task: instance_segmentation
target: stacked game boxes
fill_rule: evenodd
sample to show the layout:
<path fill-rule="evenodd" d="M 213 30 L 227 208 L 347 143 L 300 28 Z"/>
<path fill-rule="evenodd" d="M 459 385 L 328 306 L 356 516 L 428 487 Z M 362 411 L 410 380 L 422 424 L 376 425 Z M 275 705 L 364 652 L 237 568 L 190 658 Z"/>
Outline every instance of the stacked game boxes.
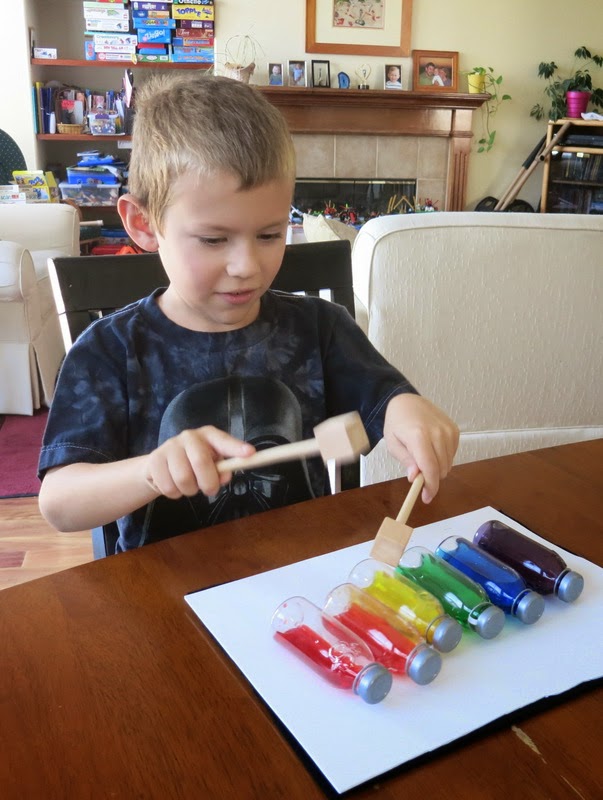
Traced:
<path fill-rule="evenodd" d="M 171 12 L 172 17 L 176 24 L 175 33 L 172 42 L 172 61 L 177 62 L 191 62 L 214 63 L 214 29 L 215 17 L 213 0 L 173 0 Z"/>
<path fill-rule="evenodd" d="M 171 2 L 150 2 L 146 0 L 132 0 L 131 6 L 132 22 L 137 38 L 137 57 L 139 61 L 160 62 L 171 60 L 171 51 L 172 35 L 176 25 L 175 21 L 171 16 Z"/>
<path fill-rule="evenodd" d="M 162 62 L 194 62 L 206 64 L 214 64 L 214 0 L 84 0 L 83 7 L 86 28 L 85 55 L 87 60 Z"/>
<path fill-rule="evenodd" d="M 127 0 L 84 0 L 83 5 L 86 32 L 85 41 L 85 59 L 90 60 L 123 61 L 132 61 L 136 54 L 137 39 L 135 34 L 130 33 L 130 15 Z"/>

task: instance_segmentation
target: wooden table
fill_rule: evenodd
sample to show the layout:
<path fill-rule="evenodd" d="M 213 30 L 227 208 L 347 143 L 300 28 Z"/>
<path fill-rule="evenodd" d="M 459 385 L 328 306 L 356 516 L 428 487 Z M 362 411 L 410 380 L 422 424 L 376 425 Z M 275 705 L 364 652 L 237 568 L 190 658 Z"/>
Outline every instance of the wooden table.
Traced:
<path fill-rule="evenodd" d="M 371 539 L 385 516 L 398 511 L 409 484 L 403 479 L 354 490 L 176 538 L 7 589 L 0 593 L 0 732 L 0 798 L 83 800 L 89 798 L 224 800 L 291 800 L 330 797 L 331 789 L 183 601 L 184 594 Z M 600 680 L 511 716 L 349 793 L 352 798 L 529 800 L 603 797 L 603 693 Z M 603 566 L 603 439 L 499 458 L 455 467 L 431 506 L 416 506 L 410 523 L 415 527 L 490 504 L 555 543 Z"/>

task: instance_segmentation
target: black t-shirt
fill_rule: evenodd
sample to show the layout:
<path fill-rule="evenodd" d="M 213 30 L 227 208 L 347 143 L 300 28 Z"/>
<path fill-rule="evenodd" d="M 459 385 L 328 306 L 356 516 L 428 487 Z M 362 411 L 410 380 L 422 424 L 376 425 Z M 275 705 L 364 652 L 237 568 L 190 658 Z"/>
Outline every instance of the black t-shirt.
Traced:
<path fill-rule="evenodd" d="M 337 414 L 358 410 L 373 447 L 382 436 L 384 415 L 389 399 L 397 394 L 415 391 L 408 381 L 377 352 L 344 307 L 325 300 L 270 291 L 263 296 L 259 316 L 251 325 L 231 332 L 207 333 L 191 331 L 170 321 L 157 305 L 158 292 L 90 325 L 72 346 L 61 369 L 38 464 L 41 478 L 48 468 L 78 462 L 103 463 L 146 454 L 157 448 L 163 415 L 173 399 L 194 385 L 203 407 L 201 424 L 213 424 L 260 447 L 297 438 L 312 438 L 316 424 Z M 307 471 L 281 474 L 275 484 L 274 473 L 261 476 L 270 496 L 245 508 L 240 495 L 252 499 L 251 483 L 230 488 L 232 505 L 227 497 L 220 500 L 221 513 L 216 513 L 217 503 L 197 513 L 193 528 L 325 493 L 324 466 L 319 458 L 308 460 Z M 184 532 L 177 522 L 161 533 L 149 531 L 149 509 L 145 508 L 119 520 L 120 538 L 117 549 L 129 549 L 156 538 Z M 261 420 L 269 433 L 249 437 L 236 407 Z M 305 480 L 307 493 L 283 490 L 283 481 Z M 232 412 L 225 413 L 225 397 Z M 257 402 L 263 395 L 272 402 Z M 163 505 L 173 502 L 162 498 Z"/>

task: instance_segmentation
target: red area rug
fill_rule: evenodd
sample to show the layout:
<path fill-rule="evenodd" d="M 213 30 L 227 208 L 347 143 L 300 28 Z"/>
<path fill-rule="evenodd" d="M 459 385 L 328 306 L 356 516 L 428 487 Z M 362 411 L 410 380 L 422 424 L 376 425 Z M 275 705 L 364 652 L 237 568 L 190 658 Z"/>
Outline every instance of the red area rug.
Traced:
<path fill-rule="evenodd" d="M 12 415 L 0 416 L 0 498 L 35 496 L 39 493 L 40 483 L 37 477 L 37 463 L 48 412 L 46 408 L 30 416 Z"/>

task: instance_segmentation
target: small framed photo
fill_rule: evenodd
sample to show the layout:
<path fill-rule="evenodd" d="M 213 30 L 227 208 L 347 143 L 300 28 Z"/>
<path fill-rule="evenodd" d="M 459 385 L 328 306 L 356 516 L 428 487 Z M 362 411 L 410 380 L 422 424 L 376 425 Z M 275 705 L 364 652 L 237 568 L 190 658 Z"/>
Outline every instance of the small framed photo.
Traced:
<path fill-rule="evenodd" d="M 302 60 L 288 60 L 288 68 L 289 86 L 301 86 L 303 87 L 307 86 L 306 61 Z"/>
<path fill-rule="evenodd" d="M 312 86 L 316 88 L 330 88 L 330 62 L 327 60 L 312 60 Z"/>
<path fill-rule="evenodd" d="M 448 51 L 436 51 L 412 50 L 413 72 L 413 90 L 420 92 L 428 91 L 449 92 L 456 92 L 458 85 L 458 52 Z"/>
<path fill-rule="evenodd" d="M 275 62 L 268 62 L 268 84 L 272 86 L 282 86 L 284 81 L 283 76 L 283 64 Z"/>
<path fill-rule="evenodd" d="M 384 89 L 397 89 L 401 90 L 403 88 L 401 78 L 402 73 L 401 70 L 401 64 L 385 64 L 384 69 Z"/>

